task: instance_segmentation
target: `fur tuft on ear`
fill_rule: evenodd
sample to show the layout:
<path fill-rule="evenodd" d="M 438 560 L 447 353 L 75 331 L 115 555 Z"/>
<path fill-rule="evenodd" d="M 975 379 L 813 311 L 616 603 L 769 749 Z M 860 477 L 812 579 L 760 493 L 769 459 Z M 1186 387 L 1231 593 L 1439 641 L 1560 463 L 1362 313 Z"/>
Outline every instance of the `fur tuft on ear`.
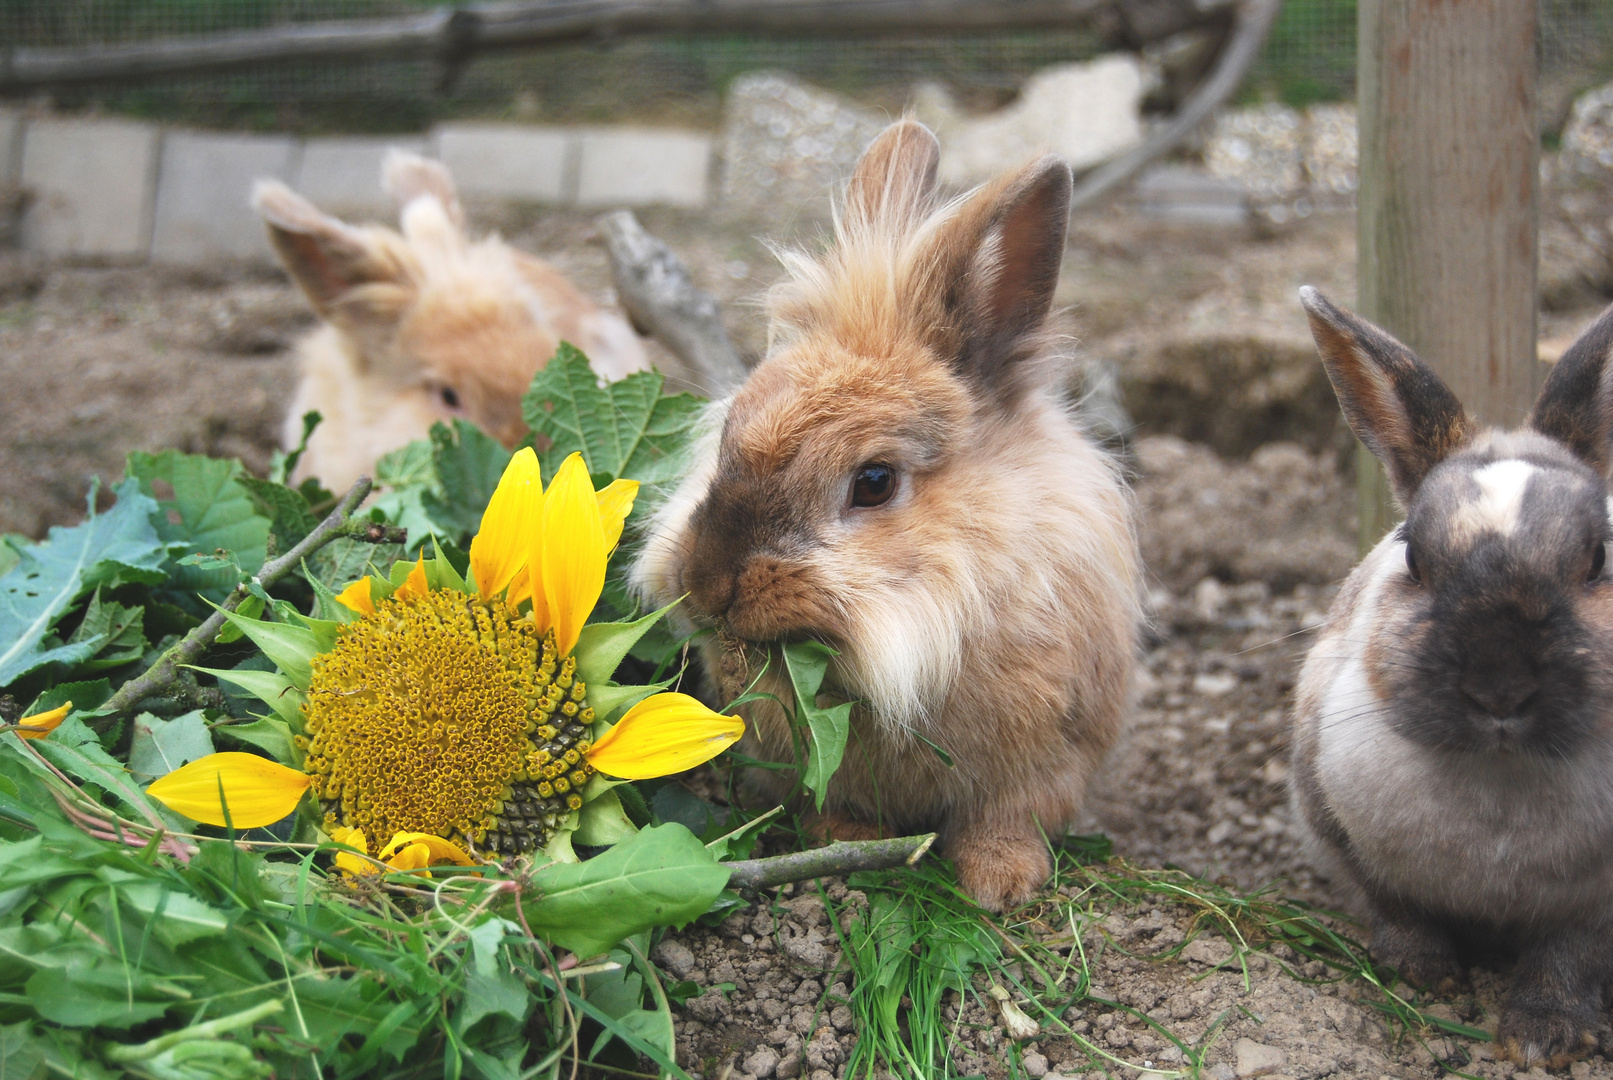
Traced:
<path fill-rule="evenodd" d="M 389 243 L 381 231 L 356 228 L 324 213 L 279 181 L 259 180 L 254 187 L 251 203 L 267 225 L 270 240 L 281 262 L 323 318 L 350 321 L 363 305 L 353 305 L 355 291 L 367 286 L 382 287 L 386 292 L 410 287 L 415 275 L 401 243 Z M 380 306 L 390 308 L 398 306 L 389 302 Z"/>
<path fill-rule="evenodd" d="M 940 307 L 935 331 L 937 345 L 971 380 L 1000 389 L 1009 378 L 1010 369 L 1040 331 L 1051 308 L 1063 255 L 1073 181 L 1069 165 L 1049 154 L 985 186 L 966 199 L 953 214 L 939 219 L 915 263 L 914 284 L 920 295 Z"/>
<path fill-rule="evenodd" d="M 858 161 L 848 187 L 840 231 L 852 235 L 881 232 L 894 241 L 904 238 L 930 213 L 934 200 L 940 154 L 938 139 L 925 125 L 906 117 L 888 128 L 870 144 Z"/>
<path fill-rule="evenodd" d="M 423 196 L 433 197 L 442 207 L 454 229 L 463 230 L 465 226 L 465 217 L 452 177 L 441 163 L 416 154 L 392 148 L 387 152 L 382 169 L 382 184 L 387 193 L 394 199 L 400 211 L 405 211 L 410 204 Z"/>
<path fill-rule="evenodd" d="M 1528 426 L 1565 444 L 1598 473 L 1606 476 L 1609 465 L 1609 445 L 1613 435 L 1613 330 L 1613 307 L 1609 307 L 1566 351 L 1550 373 L 1535 404 Z"/>
<path fill-rule="evenodd" d="M 1305 286 L 1299 292 L 1323 364 L 1351 430 L 1386 467 L 1394 494 L 1403 506 L 1408 506 L 1429 470 L 1474 437 L 1474 425 L 1452 391 L 1411 350 L 1373 324 L 1339 308 L 1314 288 Z"/>

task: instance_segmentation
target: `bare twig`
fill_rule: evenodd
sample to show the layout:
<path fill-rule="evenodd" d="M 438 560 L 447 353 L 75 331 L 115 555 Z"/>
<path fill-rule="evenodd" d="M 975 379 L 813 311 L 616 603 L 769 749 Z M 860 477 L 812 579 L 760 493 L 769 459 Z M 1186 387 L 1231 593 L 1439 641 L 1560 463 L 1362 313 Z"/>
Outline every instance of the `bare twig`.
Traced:
<path fill-rule="evenodd" d="M 1258 56 L 1281 5 L 1281 0 L 1240 0 L 1230 40 L 1222 49 L 1214 67 L 1170 121 L 1134 149 L 1097 167 L 1083 177 L 1072 197 L 1072 209 L 1078 209 L 1095 201 L 1131 178 L 1147 165 L 1175 149 L 1193 130 L 1231 97 Z"/>
<path fill-rule="evenodd" d="M 143 674 L 125 683 L 96 713 L 107 716 L 126 712 L 145 699 L 158 696 L 175 682 L 180 665 L 194 664 L 212 644 L 226 623 L 228 613 L 233 612 L 251 592 L 243 583 L 233 591 L 222 606 L 166 653 Z M 353 537 L 376 542 L 391 538 L 387 529 L 368 522 L 355 525 L 348 520 L 351 514 L 370 492 L 372 482 L 368 476 L 359 479 L 318 526 L 283 556 L 264 564 L 254 580 L 265 589 L 300 567 L 304 559 L 335 539 Z"/>
<path fill-rule="evenodd" d="M 738 861 L 727 864 L 731 872 L 729 887 L 736 889 L 754 889 L 828 876 L 837 876 L 856 871 L 888 869 L 916 863 L 929 849 L 937 837 L 935 833 L 880 840 L 832 843 L 823 847 L 761 859 Z"/>
<path fill-rule="evenodd" d="M 620 301 L 636 326 L 660 339 L 689 367 L 708 395 L 717 398 L 743 380 L 748 372 L 722 326 L 717 298 L 696 286 L 682 260 L 663 242 L 645 231 L 631 210 L 616 210 L 595 219 L 604 237 Z"/>

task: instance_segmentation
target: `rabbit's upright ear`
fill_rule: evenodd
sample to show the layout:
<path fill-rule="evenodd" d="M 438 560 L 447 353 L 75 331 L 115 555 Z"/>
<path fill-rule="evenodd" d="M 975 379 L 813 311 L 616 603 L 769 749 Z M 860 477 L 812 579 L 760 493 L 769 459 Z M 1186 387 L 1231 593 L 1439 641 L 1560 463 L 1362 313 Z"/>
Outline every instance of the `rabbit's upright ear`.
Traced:
<path fill-rule="evenodd" d="M 1394 494 L 1407 507 L 1430 469 L 1471 440 L 1475 427 L 1453 392 L 1411 350 L 1371 323 L 1337 307 L 1315 289 L 1307 286 L 1299 291 L 1325 369 L 1350 428 L 1386 467 Z"/>
<path fill-rule="evenodd" d="M 251 203 L 265 221 L 278 258 L 322 317 L 346 322 L 393 307 L 409 288 L 410 274 L 398 245 L 386 243 L 376 232 L 355 228 L 325 214 L 279 181 L 259 181 L 254 188 Z"/>
<path fill-rule="evenodd" d="M 440 162 L 394 148 L 389 150 L 383 163 L 382 174 L 383 186 L 402 212 L 417 198 L 424 196 L 434 197 L 441 205 L 449 220 L 456 229 L 463 229 L 465 224 L 464 214 L 452 176 Z"/>
<path fill-rule="evenodd" d="M 1073 182 L 1070 167 L 1056 156 L 1047 155 L 982 187 L 924 240 L 925 250 L 915 262 L 912 280 L 922 306 L 937 307 L 930 332 L 935 344 L 966 378 L 997 392 L 1013 384 L 1014 361 L 1029 355 L 1050 310 L 1063 256 Z"/>
<path fill-rule="evenodd" d="M 905 119 L 889 126 L 864 152 L 855 169 L 848 188 L 842 229 L 852 233 L 879 232 L 896 239 L 906 236 L 928 214 L 933 205 L 940 154 L 939 144 L 933 132 L 915 120 Z"/>
<path fill-rule="evenodd" d="M 1575 342 L 1561 357 L 1546 380 L 1529 421 L 1534 429 L 1564 443 L 1597 472 L 1606 475 L 1609 464 L 1610 439 L 1613 435 L 1613 330 L 1613 307 L 1609 307 Z"/>

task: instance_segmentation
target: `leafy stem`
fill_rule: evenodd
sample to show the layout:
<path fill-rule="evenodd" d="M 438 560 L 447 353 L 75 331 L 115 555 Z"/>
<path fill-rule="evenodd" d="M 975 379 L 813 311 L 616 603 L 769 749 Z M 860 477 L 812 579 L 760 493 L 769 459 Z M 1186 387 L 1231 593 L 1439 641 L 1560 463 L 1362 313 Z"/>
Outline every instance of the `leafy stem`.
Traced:
<path fill-rule="evenodd" d="M 239 584 L 221 606 L 170 649 L 144 673 L 126 682 L 96 713 L 107 718 L 130 710 L 143 700 L 160 695 L 176 684 L 180 667 L 196 662 L 213 643 L 225 625 L 227 618 L 253 592 L 252 585 L 265 589 L 300 567 L 303 560 L 334 540 L 346 537 L 375 543 L 397 542 L 396 529 L 372 522 L 351 520 L 351 515 L 370 493 L 373 481 L 362 475 L 338 502 L 334 509 L 306 536 L 283 555 L 264 564 L 252 581 Z"/>

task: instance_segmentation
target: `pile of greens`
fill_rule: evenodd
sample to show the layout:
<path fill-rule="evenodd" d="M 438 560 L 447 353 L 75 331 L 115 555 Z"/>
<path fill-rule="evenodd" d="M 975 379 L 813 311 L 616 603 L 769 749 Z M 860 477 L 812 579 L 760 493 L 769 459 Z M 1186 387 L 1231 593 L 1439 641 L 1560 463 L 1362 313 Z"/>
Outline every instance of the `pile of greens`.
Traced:
<path fill-rule="evenodd" d="M 383 459 L 377 471 L 379 496 L 359 510 L 360 491 L 339 498 L 312 480 L 291 487 L 297 452 L 279 456 L 266 479 L 248 474 L 238 462 L 174 452 L 132 454 L 108 501 L 92 489 L 85 521 L 40 540 L 0 538 L 0 760 L 0 1075 L 170 1078 L 406 1076 L 557 1077 L 582 1061 L 650 1062 L 676 1076 L 669 1003 L 699 988 L 664 985 L 646 957 L 654 933 L 735 904 L 724 859 L 748 856 L 757 829 L 673 786 L 625 785 L 621 793 L 633 833 L 581 862 L 513 860 L 501 865 L 350 877 L 331 870 L 331 844 L 294 843 L 290 823 L 240 832 L 195 825 L 145 794 L 150 781 L 218 750 L 281 752 L 288 728 L 261 691 L 276 675 L 257 628 L 288 627 L 362 574 L 387 575 L 422 549 L 464 572 L 467 545 L 512 453 L 470 424 L 456 422 Z M 582 354 L 565 346 L 532 383 L 524 405 L 546 483 L 568 454 L 579 451 L 599 488 L 621 477 L 643 483 L 627 539 L 676 474 L 701 403 L 689 395 L 664 395 L 660 376 L 645 372 L 601 388 Z M 678 665 L 682 643 L 660 628 L 638 640 L 625 663 L 659 679 Z M 634 614 L 620 575 L 616 560 L 595 620 Z M 16 726 L 72 701 L 73 713 L 45 737 L 20 738 Z"/>

